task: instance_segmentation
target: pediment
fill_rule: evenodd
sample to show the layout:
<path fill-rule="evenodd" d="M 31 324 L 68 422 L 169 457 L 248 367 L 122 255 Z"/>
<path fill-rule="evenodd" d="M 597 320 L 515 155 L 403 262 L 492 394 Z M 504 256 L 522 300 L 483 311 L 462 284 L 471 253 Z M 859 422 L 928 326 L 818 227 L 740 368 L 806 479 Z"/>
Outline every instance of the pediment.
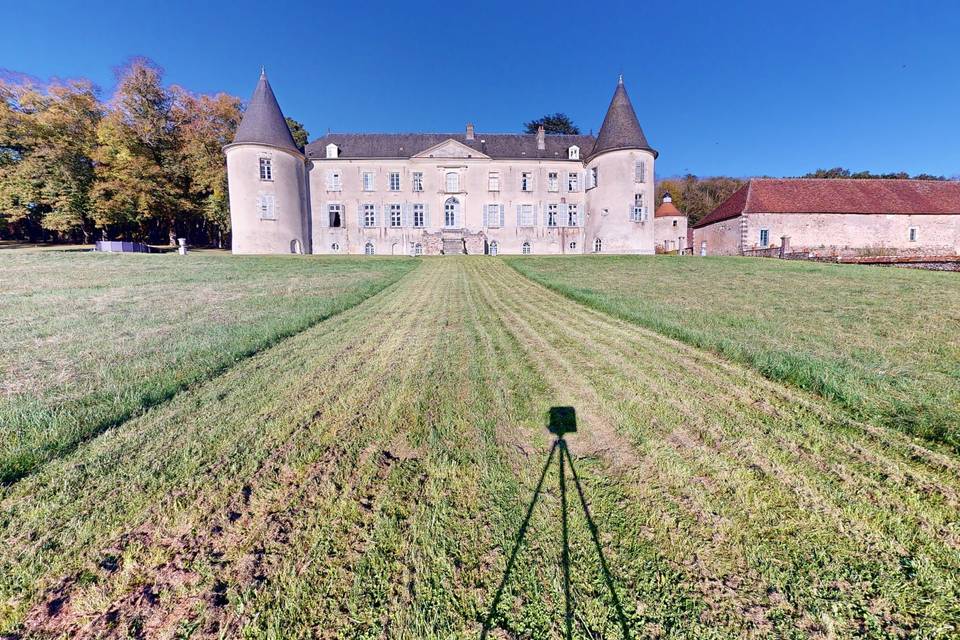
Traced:
<path fill-rule="evenodd" d="M 490 158 L 485 154 L 453 139 L 447 139 L 447 140 L 425 150 L 412 157 L 419 158 Z"/>

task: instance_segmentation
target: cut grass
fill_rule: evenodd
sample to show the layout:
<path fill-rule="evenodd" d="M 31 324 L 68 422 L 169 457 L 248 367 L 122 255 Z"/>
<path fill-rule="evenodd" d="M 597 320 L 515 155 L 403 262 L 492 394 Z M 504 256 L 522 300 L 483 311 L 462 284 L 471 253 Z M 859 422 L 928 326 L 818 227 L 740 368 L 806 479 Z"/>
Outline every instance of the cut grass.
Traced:
<path fill-rule="evenodd" d="M 170 398 L 191 384 L 211 378 L 241 360 L 371 296 L 409 272 L 417 263 L 408 259 L 375 259 L 275 257 L 234 257 L 224 254 L 115 255 L 11 250 L 0 255 L 0 381 L 0 483 L 15 481 L 46 461 L 68 451 L 86 439 Z"/>
<path fill-rule="evenodd" d="M 860 419 L 898 429 L 960 450 L 960 279 L 956 274 L 913 270 L 742 258 L 706 258 L 620 256 L 573 258 L 507 258 L 508 264 L 525 276 L 583 304 L 751 366 L 770 379 L 786 382 L 838 403 Z"/>
<path fill-rule="evenodd" d="M 766 380 L 753 371 L 579 305 L 518 275 L 496 259 L 425 258 L 420 268 L 377 296 L 272 347 L 50 462 L 0 494 L 0 632 L 36 637 L 156 636 L 334 638 L 477 638 L 481 630 L 551 444 L 544 417 L 550 406 L 574 405 L 580 417 L 579 429 L 567 439 L 633 637 L 722 638 L 753 637 L 952 637 L 960 615 L 960 459 L 917 445 L 898 432 L 851 423 L 843 411 L 806 393 Z M 560 497 L 555 466 L 550 473 L 496 612 L 491 637 L 562 638 L 564 626 Z M 574 638 L 621 637 L 585 517 L 576 506 L 568 508 Z"/>

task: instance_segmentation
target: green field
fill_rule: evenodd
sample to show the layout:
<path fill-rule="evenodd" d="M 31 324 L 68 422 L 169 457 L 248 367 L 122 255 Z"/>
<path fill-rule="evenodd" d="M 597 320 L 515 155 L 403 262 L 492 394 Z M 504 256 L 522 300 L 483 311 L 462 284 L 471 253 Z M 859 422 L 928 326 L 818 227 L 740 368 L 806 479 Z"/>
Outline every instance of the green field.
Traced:
<path fill-rule="evenodd" d="M 851 420 L 848 408 L 764 376 L 746 366 L 580 304 L 525 278 L 498 259 L 449 257 L 405 262 L 411 269 L 380 292 L 183 388 L 166 399 L 38 462 L 31 472 L 0 488 L 0 632 L 24 637 L 479 638 L 564 638 L 567 623 L 578 638 L 660 637 L 681 638 L 952 638 L 960 632 L 960 457 L 883 425 Z M 299 257 L 250 260 L 211 255 L 199 270 L 215 292 L 234 279 L 255 291 L 279 280 L 300 291 L 312 290 L 359 261 Z M 535 491 L 554 442 L 545 418 L 553 406 L 575 406 L 579 429 L 565 438 L 570 454 L 562 483 L 556 456 L 538 495 Z M 96 278 L 91 255 L 30 256 L 51 292 L 82 267 Z M 103 267 L 134 299 L 152 290 L 127 285 L 153 257 L 118 256 Z M 182 288 L 184 261 L 171 257 L 165 276 L 170 291 Z M 381 283 L 400 276 L 394 262 L 369 260 Z M 538 499 L 506 579 L 510 555 L 534 495 Z M 108 326 L 86 322 L 91 341 L 109 345 Z M 38 343 L 21 347 L 16 356 L 25 362 L 47 349 Z M 342 295 L 358 286 L 354 271 L 337 286 Z M 581 490 L 597 533 L 595 540 L 579 499 Z M 46 315 L 71 298 L 61 290 Z M 63 359 L 85 368 L 82 352 Z M 34 296 L 50 296 L 35 279 Z"/>
<path fill-rule="evenodd" d="M 371 296 L 416 266 L 411 260 L 322 259 L 305 261 L 282 257 L 250 257 L 230 259 L 224 254 L 198 254 L 186 260 L 175 254 L 135 255 L 27 251 L 6 249 L 0 257 L 0 482 L 8 482 L 32 471 L 37 465 L 149 407 L 164 401 L 191 384 L 211 378 L 238 361 Z"/>
<path fill-rule="evenodd" d="M 682 257 L 592 257 L 588 259 L 508 259 L 509 264 L 528 277 L 582 303 L 698 347 L 709 349 L 735 361 L 750 365 L 773 380 L 788 382 L 837 403 L 871 424 L 888 426 L 960 449 L 960 278 L 954 273 L 740 258 L 686 259 Z"/>

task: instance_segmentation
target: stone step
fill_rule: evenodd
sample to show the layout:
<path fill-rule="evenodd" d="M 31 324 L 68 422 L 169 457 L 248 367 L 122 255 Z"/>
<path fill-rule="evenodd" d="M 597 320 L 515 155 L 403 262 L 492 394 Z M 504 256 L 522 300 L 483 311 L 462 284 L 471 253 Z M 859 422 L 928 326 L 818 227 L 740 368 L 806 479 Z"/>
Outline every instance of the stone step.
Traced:
<path fill-rule="evenodd" d="M 462 238 L 443 238 L 443 251 L 445 255 L 458 254 L 463 254 L 464 250 Z"/>

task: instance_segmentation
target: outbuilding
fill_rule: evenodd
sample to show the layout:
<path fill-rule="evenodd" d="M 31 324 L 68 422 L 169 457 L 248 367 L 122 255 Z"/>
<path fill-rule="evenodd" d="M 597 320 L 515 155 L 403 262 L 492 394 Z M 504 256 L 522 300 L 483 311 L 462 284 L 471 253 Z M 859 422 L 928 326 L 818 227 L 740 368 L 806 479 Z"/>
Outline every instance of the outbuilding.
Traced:
<path fill-rule="evenodd" d="M 960 254 L 960 181 L 879 179 L 752 179 L 694 226 L 694 252 L 703 255 L 760 255 L 777 251 L 785 241 L 784 252 L 808 252 L 815 255 L 832 256 L 879 255 L 932 256 Z"/>

